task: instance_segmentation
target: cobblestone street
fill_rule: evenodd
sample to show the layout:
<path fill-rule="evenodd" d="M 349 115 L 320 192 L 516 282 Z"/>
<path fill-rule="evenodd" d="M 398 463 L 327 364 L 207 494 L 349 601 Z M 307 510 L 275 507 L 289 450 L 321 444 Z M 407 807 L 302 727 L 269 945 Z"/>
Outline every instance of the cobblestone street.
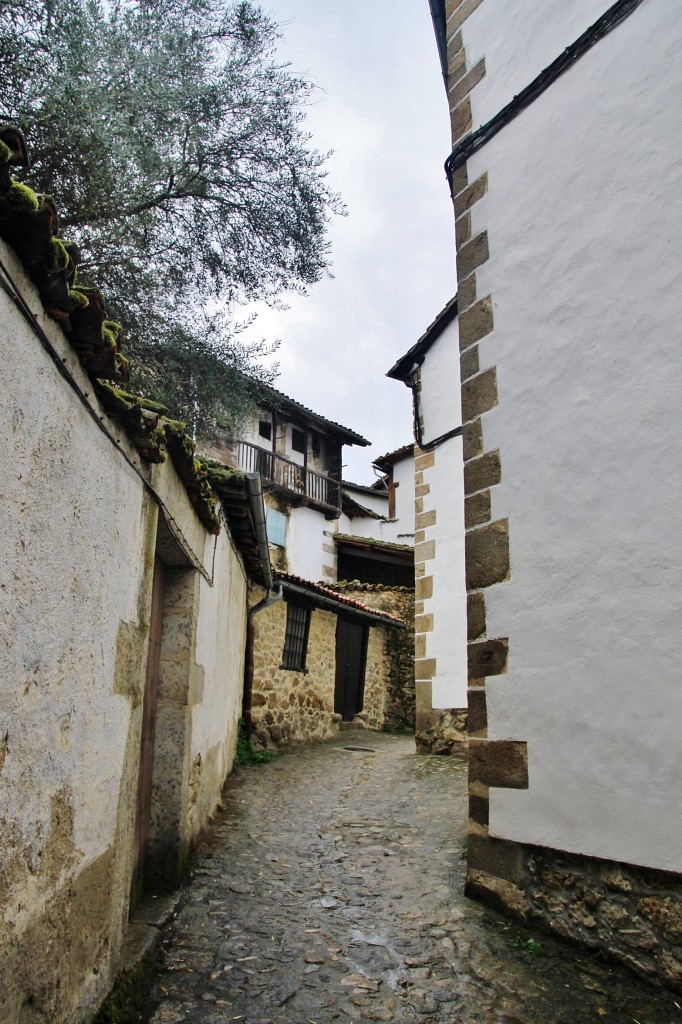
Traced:
<path fill-rule="evenodd" d="M 413 1021 L 437 1024 L 580 1024 L 603 1021 L 619 1024 L 682 1024 L 682 1013 L 673 994 L 649 987 L 592 956 L 527 931 L 463 896 L 466 819 L 466 764 L 459 759 L 415 756 L 413 738 L 369 733 L 342 733 L 334 742 L 294 750 L 269 764 L 237 769 L 227 784 L 226 804 L 199 855 L 195 872 L 165 937 L 166 959 L 153 987 L 153 1006 L 147 1019 L 155 1024 L 242 1022 L 246 1024 L 326 1024 L 330 1022 Z"/>

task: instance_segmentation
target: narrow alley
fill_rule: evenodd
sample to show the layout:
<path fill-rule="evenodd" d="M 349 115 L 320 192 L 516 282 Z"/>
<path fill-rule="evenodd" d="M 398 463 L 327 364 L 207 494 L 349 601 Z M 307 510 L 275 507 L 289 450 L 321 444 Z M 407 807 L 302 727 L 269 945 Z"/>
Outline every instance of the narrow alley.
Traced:
<path fill-rule="evenodd" d="M 209 1024 L 238 1021 L 248 1024 L 325 1024 L 329 1022 L 418 1021 L 435 1024 L 609 1024 L 671 1024 L 682 1019 L 675 995 L 646 985 L 597 958 L 510 922 L 463 896 L 466 834 L 466 761 L 415 755 L 413 737 L 348 732 L 327 743 L 295 749 L 268 764 L 237 769 L 228 782 L 225 805 L 199 854 L 194 874 L 164 939 L 165 959 L 153 985 L 150 1024 Z"/>

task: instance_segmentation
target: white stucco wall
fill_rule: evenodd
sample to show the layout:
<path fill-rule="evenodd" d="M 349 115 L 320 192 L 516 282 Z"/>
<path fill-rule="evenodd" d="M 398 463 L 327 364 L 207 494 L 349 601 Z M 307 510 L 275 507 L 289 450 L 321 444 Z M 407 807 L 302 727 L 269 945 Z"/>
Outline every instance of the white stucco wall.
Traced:
<path fill-rule="evenodd" d="M 122 768 L 130 717 L 130 698 L 113 692 L 117 633 L 122 620 L 144 627 L 138 603 L 145 573 L 145 520 L 142 483 L 128 468 L 57 373 L 56 368 L 4 293 L 0 293 L 0 366 L 3 400 L 0 404 L 0 431 L 3 437 L 2 486 L 3 521 L 0 544 L 3 583 L 0 589 L 0 647 L 2 651 L 0 737 L 7 737 L 7 753 L 0 778 L 0 813 L 6 838 L 20 855 L 39 862 L 41 849 L 50 830 L 50 800 L 65 787 L 74 812 L 73 840 L 79 854 L 68 870 L 73 872 L 99 855 L 111 841 L 114 832 Z M 34 913 L 47 892 L 40 892 L 45 880 L 37 870 L 31 882 L 32 898 L 23 893 L 3 912 L 15 924 Z M 39 314 L 41 323 L 86 393 L 93 389 L 60 331 L 47 315 Z M 3 259 L 35 310 L 41 305 L 12 253 L 1 243 Z"/>
<path fill-rule="evenodd" d="M 241 714 L 243 689 L 248 585 L 241 559 L 235 551 L 227 533 L 224 529 L 217 539 L 214 584 L 211 588 L 205 579 L 201 579 L 196 641 L 196 663 L 203 671 L 203 690 L 201 702 L 194 706 L 192 720 L 192 758 L 209 755 L 202 777 L 203 799 L 198 818 L 199 828 L 206 824 L 202 817 L 212 812 L 225 779 L 231 768 L 237 741 L 238 721 Z M 203 563 L 211 565 L 215 538 L 206 536 Z"/>
<path fill-rule="evenodd" d="M 434 630 L 426 635 L 426 659 L 436 658 L 436 674 L 432 681 L 432 707 L 437 708 L 465 708 L 467 704 L 467 654 L 466 592 L 464 568 L 464 501 L 462 439 L 455 436 L 434 449 L 435 465 L 423 471 L 424 483 L 431 489 L 424 497 L 423 512 L 436 511 L 436 524 L 426 528 L 425 539 L 436 542 L 436 558 L 426 563 L 426 575 L 433 575 L 433 595 L 424 601 L 424 615 L 433 615 Z M 459 353 L 457 320 L 453 320 L 444 330 L 428 351 L 421 370 L 421 401 L 424 441 L 428 441 L 459 426 L 462 420 L 459 387 Z"/>
<path fill-rule="evenodd" d="M 37 1014 L 58 1024 L 90 1019 L 116 968 L 130 896 L 142 701 L 144 692 L 152 577 L 157 533 L 157 508 L 141 480 L 98 426 L 4 292 L 0 291 L 1 484 L 3 516 L 0 534 L 0 823 L 0 1017 L 9 1024 L 24 1019 L 23 1002 L 31 997 Z M 93 397 L 93 386 L 58 326 L 41 312 L 37 316 L 52 345 L 129 459 L 148 478 L 188 548 L 216 576 L 213 589 L 202 580 L 196 618 L 196 644 L 191 627 L 180 636 L 178 670 L 183 657 L 198 684 L 190 694 L 192 729 L 164 737 L 157 728 L 157 751 L 165 744 L 179 765 L 197 757 L 204 770 L 176 843 L 202 826 L 216 804 L 234 750 L 243 676 L 247 588 L 240 559 L 224 529 L 217 541 L 206 534 L 170 461 L 147 467 Z M 0 255 L 32 310 L 41 310 L 40 300 L 11 251 L 0 242 Z M 186 558 L 178 550 L 176 567 Z"/>
<path fill-rule="evenodd" d="M 414 470 L 414 456 L 410 454 L 393 465 L 393 479 L 396 486 L 395 497 L 396 542 L 401 543 L 412 544 L 414 540 L 415 520 L 415 493 Z"/>
<path fill-rule="evenodd" d="M 493 519 L 510 519 L 511 580 L 486 591 L 489 636 L 509 636 L 509 672 L 487 682 L 489 736 L 528 741 L 529 791 L 491 791 L 490 834 L 585 854 L 678 871 L 682 868 L 682 797 L 681 688 L 682 452 L 679 441 L 682 388 L 679 348 L 682 292 L 682 111 L 676 99 L 682 92 L 682 22 L 676 0 L 648 0 L 469 162 L 469 181 L 488 170 L 490 191 L 473 209 L 473 231 L 489 230 L 490 260 L 477 271 L 478 295 L 493 292 L 495 332 L 480 344 L 482 369 L 496 364 L 500 405 L 482 418 L 486 449 L 501 448 L 503 483 L 493 489 Z M 535 2 L 512 12 L 501 0 L 487 0 L 465 24 L 464 42 L 472 59 L 485 52 L 488 75 L 472 94 L 476 119 L 486 119 L 603 10 L 604 3 Z"/>
<path fill-rule="evenodd" d="M 323 513 L 308 507 L 303 506 L 290 508 L 287 529 L 286 550 L 289 572 L 302 578 L 315 582 L 330 578 L 324 574 L 324 566 L 333 566 L 334 560 L 333 549 L 325 553 L 324 546 L 333 547 L 333 540 L 325 534 L 334 530 L 334 522 L 326 519 Z"/>

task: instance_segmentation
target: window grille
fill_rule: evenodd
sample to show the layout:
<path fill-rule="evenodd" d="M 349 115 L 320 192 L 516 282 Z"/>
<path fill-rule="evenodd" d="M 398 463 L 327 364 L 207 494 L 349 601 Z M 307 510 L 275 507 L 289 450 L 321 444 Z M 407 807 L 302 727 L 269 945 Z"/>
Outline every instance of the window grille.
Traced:
<path fill-rule="evenodd" d="M 297 671 L 304 671 L 306 658 L 310 616 L 310 610 L 301 606 L 287 602 L 287 618 L 282 668 Z"/>

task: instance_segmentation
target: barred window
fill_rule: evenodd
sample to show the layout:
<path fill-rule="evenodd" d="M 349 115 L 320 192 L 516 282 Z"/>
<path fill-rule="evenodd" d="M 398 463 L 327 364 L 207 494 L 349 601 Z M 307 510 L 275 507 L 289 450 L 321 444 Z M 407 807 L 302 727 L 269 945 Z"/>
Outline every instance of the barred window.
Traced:
<path fill-rule="evenodd" d="M 301 606 L 287 601 L 287 616 L 282 668 L 297 671 L 304 671 L 306 658 L 310 616 L 310 609 Z"/>

